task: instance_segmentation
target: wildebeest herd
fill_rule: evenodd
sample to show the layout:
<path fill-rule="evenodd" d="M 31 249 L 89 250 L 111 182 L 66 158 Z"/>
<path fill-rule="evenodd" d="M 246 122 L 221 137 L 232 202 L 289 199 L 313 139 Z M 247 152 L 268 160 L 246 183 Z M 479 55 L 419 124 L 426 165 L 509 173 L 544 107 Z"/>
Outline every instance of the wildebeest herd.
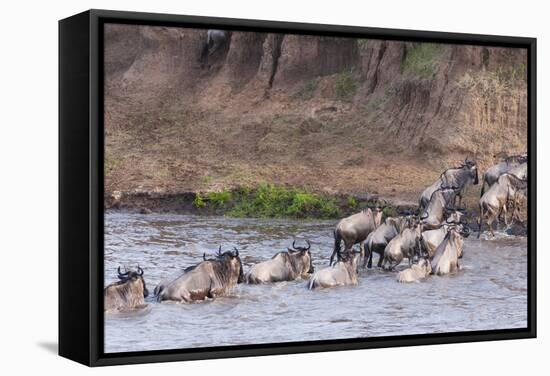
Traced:
<path fill-rule="evenodd" d="M 318 271 L 314 271 L 310 242 L 306 240 L 306 245 L 297 245 L 295 240 L 286 251 L 277 252 L 271 259 L 252 265 L 245 273 L 238 249 L 223 251 L 221 245 L 216 254 L 210 257 L 204 254 L 201 261 L 184 269 L 178 277 L 160 282 L 154 289 L 154 296 L 157 302 L 168 301 L 187 303 L 228 295 L 238 283 L 255 284 L 266 284 L 304 279 L 308 289 L 325 288 L 348 285 L 357 285 L 360 268 L 372 269 L 373 254 L 378 254 L 378 267 L 386 271 L 393 271 L 406 258 L 409 266 L 397 274 L 397 282 L 418 282 L 432 275 L 443 275 L 453 273 L 460 269 L 459 261 L 464 253 L 464 240 L 472 231 L 466 220 L 467 215 L 461 206 L 464 192 L 469 186 L 479 184 L 477 163 L 467 158 L 460 166 L 445 170 L 434 183 L 422 192 L 417 210 L 400 216 L 383 218 L 383 209 L 379 207 L 365 209 L 339 221 L 334 229 L 334 245 L 328 266 Z M 486 171 L 482 178 L 477 225 L 479 238 L 484 223 L 493 237 L 493 223 L 503 219 L 506 226 L 519 218 L 520 200 L 527 197 L 527 155 L 519 155 L 506 158 Z M 136 270 L 117 270 L 119 280 L 104 289 L 104 310 L 110 312 L 116 312 L 139 309 L 147 306 L 144 299 L 149 293 L 146 286 L 143 269 L 138 266 Z M 360 250 L 353 249 L 357 243 Z M 508 222 L 508 212 L 512 218 Z"/>

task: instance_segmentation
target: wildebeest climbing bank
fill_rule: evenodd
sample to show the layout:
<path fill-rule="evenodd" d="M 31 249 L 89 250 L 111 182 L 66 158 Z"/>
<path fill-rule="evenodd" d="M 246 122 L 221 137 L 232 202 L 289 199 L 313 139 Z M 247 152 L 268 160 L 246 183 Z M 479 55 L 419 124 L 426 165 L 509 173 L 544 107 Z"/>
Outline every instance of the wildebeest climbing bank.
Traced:
<path fill-rule="evenodd" d="M 106 24 L 105 29 L 104 272 L 105 352 L 118 352 L 486 330 L 520 328 L 527 326 L 527 224 L 528 212 L 527 95 L 526 50 L 510 48 L 172 27 Z"/>

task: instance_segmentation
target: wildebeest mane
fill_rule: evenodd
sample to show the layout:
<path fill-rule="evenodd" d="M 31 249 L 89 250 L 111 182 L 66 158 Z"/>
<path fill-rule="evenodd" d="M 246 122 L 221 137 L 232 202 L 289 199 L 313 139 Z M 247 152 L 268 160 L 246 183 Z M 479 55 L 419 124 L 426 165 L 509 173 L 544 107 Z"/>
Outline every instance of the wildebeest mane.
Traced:
<path fill-rule="evenodd" d="M 298 252 L 294 253 L 295 254 L 286 253 L 286 259 L 288 262 L 293 272 L 297 274 L 301 274 L 301 271 L 300 264 L 298 261 L 298 257 L 302 255 Z"/>
<path fill-rule="evenodd" d="M 504 173 L 503 176 L 506 175 L 515 188 L 521 189 L 525 189 L 527 186 L 527 181 L 520 178 L 514 174 L 512 173 Z"/>
<path fill-rule="evenodd" d="M 230 278 L 231 278 L 232 272 L 230 263 L 231 257 L 236 257 L 231 251 L 227 251 L 217 257 L 217 259 L 212 261 L 208 261 L 212 264 L 213 271 L 217 279 L 224 284 L 229 282 Z M 240 273 L 244 272 L 243 271 L 242 260 L 241 262 L 239 258 L 240 266 Z"/>

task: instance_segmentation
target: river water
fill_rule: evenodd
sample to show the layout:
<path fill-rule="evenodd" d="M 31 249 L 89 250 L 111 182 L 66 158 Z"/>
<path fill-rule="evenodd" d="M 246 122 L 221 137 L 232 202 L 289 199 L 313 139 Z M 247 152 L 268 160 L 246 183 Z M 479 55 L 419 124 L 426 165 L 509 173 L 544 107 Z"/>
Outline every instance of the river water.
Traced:
<path fill-rule="evenodd" d="M 116 280 L 116 269 L 119 265 L 133 267 L 139 264 L 144 270 L 144 277 L 151 295 L 146 301 L 150 307 L 141 313 L 122 317 L 106 316 L 104 349 L 105 353 L 228 345 L 284 342 L 495 329 L 527 327 L 527 238 L 498 234 L 494 240 L 477 240 L 474 235 L 466 240 L 462 262 L 463 269 L 458 274 L 442 277 L 432 276 L 420 283 L 402 284 L 395 281 L 396 273 L 374 269 L 361 271 L 358 286 L 309 291 L 304 280 L 265 285 L 238 285 L 229 296 L 192 304 L 156 303 L 152 296 L 153 289 L 160 280 L 177 275 L 186 267 L 201 261 L 203 252 L 213 255 L 221 243 L 225 250 L 237 246 L 246 272 L 252 264 L 266 260 L 291 245 L 293 239 L 310 239 L 315 270 L 327 266 L 333 243 L 332 230 L 337 221 L 313 221 L 258 219 L 241 219 L 169 214 L 140 215 L 121 212 L 108 212 L 105 218 L 105 285 Z M 404 262 L 398 269 L 406 268 Z"/>

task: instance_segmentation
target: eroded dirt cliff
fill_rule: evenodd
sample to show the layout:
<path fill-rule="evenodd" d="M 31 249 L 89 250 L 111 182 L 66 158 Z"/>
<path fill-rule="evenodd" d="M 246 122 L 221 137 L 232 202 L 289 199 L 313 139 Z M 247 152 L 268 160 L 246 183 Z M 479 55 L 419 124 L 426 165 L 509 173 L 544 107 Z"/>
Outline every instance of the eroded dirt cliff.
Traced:
<path fill-rule="evenodd" d="M 206 30 L 120 25 L 108 25 L 105 32 L 105 159 L 106 193 L 144 191 L 175 193 L 214 190 L 243 186 L 254 186 L 262 181 L 279 184 L 301 186 L 317 192 L 358 194 L 367 193 L 399 201 L 415 201 L 421 190 L 439 176 L 442 170 L 458 163 L 466 157 L 475 158 L 483 171 L 500 156 L 526 152 L 527 131 L 526 50 L 478 46 L 421 44 L 407 42 L 234 32 L 224 46 L 201 61 L 201 52 L 206 42 Z"/>

